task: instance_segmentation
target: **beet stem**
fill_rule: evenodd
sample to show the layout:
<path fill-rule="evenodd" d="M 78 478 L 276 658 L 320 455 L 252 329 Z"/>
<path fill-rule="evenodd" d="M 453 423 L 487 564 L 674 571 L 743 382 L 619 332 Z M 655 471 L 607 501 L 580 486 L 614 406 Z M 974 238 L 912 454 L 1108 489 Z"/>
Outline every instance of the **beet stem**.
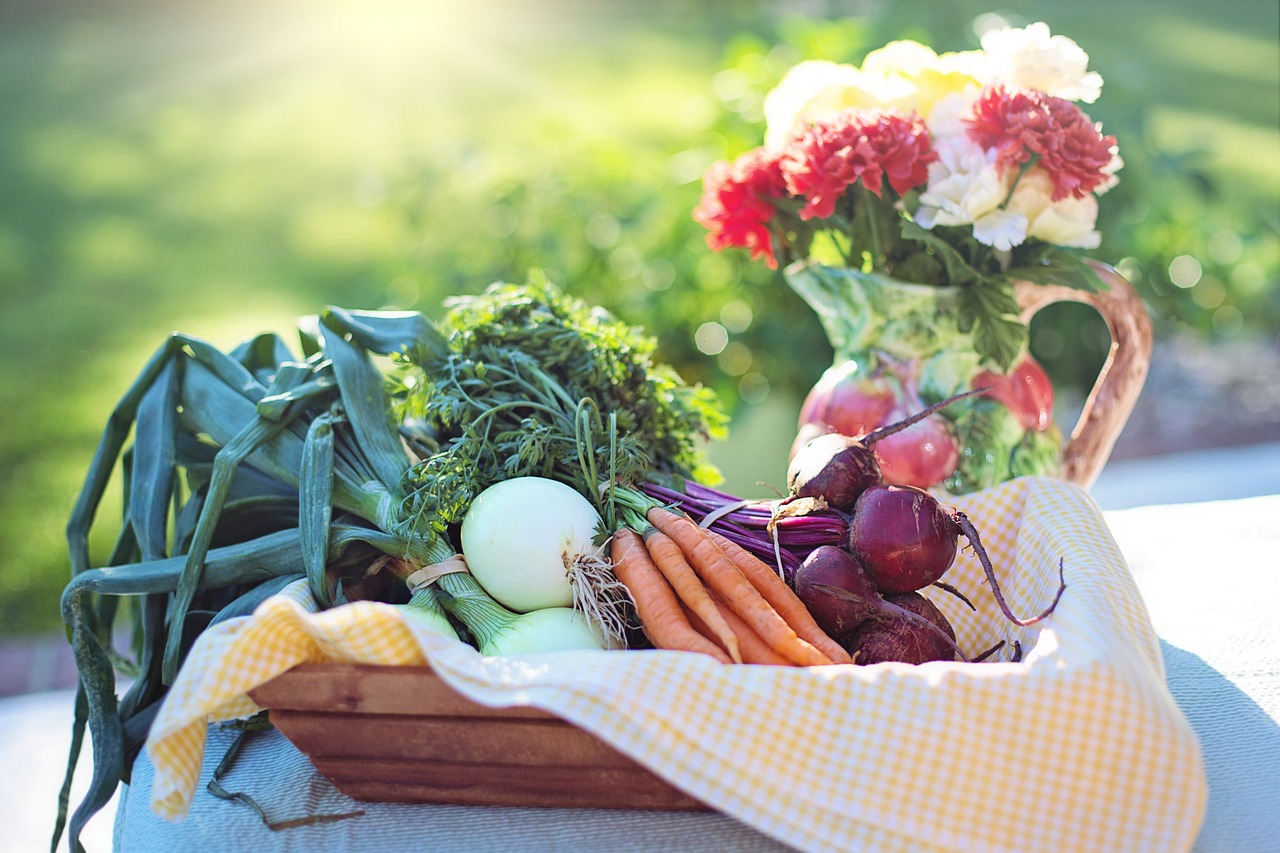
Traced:
<path fill-rule="evenodd" d="M 1006 644 L 1006 640 L 1000 640 L 995 645 L 973 658 L 971 662 L 976 663 L 984 661 L 1000 649 Z"/>
<path fill-rule="evenodd" d="M 864 446 L 870 447 L 880 440 L 903 430 L 928 417 L 949 405 L 964 398 L 990 391 L 991 387 L 983 387 L 958 393 L 900 421 L 880 427 L 861 437 L 861 441 Z"/>
<path fill-rule="evenodd" d="M 1004 597 L 985 549 L 981 544 L 977 529 L 964 513 L 957 510 L 952 513 L 952 519 L 960 528 L 974 549 L 984 569 L 993 594 L 1003 614 L 1013 623 L 1023 627 L 1035 624 L 1046 618 L 1054 611 L 1066 587 L 1062 557 L 1059 563 L 1059 586 L 1053 600 L 1044 611 L 1034 617 L 1024 620 L 1018 618 L 1013 614 Z"/>
<path fill-rule="evenodd" d="M 956 597 L 968 606 L 972 611 L 976 612 L 977 608 L 967 596 L 951 584 L 939 580 L 931 584 L 951 594 Z"/>

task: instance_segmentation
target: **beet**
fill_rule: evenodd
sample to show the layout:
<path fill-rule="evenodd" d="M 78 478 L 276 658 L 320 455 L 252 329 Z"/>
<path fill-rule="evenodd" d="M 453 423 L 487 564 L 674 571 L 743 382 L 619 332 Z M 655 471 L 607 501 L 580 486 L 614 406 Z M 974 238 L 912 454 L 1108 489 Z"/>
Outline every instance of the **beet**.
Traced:
<path fill-rule="evenodd" d="M 852 508 L 859 495 L 867 488 L 880 482 L 881 472 L 875 455 L 861 439 L 834 433 L 828 433 L 815 437 L 796 453 L 788 468 L 787 483 L 790 496 L 794 498 L 820 498 L 832 507 L 847 513 Z"/>
<path fill-rule="evenodd" d="M 796 571 L 793 578 L 795 592 L 825 633 L 834 639 L 852 633 L 863 623 L 880 612 L 882 602 L 879 594 L 856 557 L 836 546 L 827 545 L 816 548 Z"/>
<path fill-rule="evenodd" d="M 873 448 L 876 443 L 913 425 L 960 399 L 989 390 L 984 388 L 959 393 L 899 421 L 875 429 L 863 436 L 855 437 L 832 433 L 818 435 L 796 450 L 788 468 L 787 483 L 790 498 L 821 498 L 830 506 L 847 513 L 864 491 L 882 481 L 882 470 Z"/>
<path fill-rule="evenodd" d="M 795 591 L 823 631 L 847 648 L 864 633 L 905 633 L 912 627 L 921 634 L 930 636 L 932 645 L 922 645 L 921 648 L 942 648 L 952 656 L 946 659 L 964 658 L 954 641 L 954 633 L 941 615 L 927 600 L 915 593 L 898 596 L 881 596 L 855 556 L 835 546 L 820 546 L 807 558 L 795 575 Z M 916 597 L 924 601 L 924 607 L 915 602 Z M 900 626 L 890 630 L 879 625 Z M 896 603 L 899 599 L 907 601 L 907 606 Z"/>
<path fill-rule="evenodd" d="M 857 664 L 871 664 L 889 661 L 917 664 L 935 660 L 956 661 L 955 636 L 954 630 L 942 612 L 925 597 L 914 591 L 886 596 L 885 601 L 921 617 L 936 626 L 941 632 L 933 630 L 918 620 L 901 617 L 882 617 L 867 621 L 860 630 L 846 640 L 846 647 Z"/>
<path fill-rule="evenodd" d="M 896 594 L 919 590 L 939 580 L 955 561 L 960 529 L 950 515 L 930 493 L 916 487 L 882 484 L 866 489 L 856 502 L 850 526 L 848 548 L 859 560 L 879 591 L 884 594 Z"/>

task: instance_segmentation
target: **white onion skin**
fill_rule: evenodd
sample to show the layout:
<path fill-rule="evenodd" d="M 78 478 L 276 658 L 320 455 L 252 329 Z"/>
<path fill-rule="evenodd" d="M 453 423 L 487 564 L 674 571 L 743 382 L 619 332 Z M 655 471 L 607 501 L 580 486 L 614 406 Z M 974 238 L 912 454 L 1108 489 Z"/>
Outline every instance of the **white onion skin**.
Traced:
<path fill-rule="evenodd" d="M 531 653 L 579 650 L 604 650 L 611 647 L 591 627 L 581 613 L 569 608 L 554 607 L 535 610 L 515 617 L 491 637 L 480 649 L 482 654 L 494 656 L 507 656 Z"/>
<path fill-rule="evenodd" d="M 473 501 L 464 518 L 460 534 L 462 550 L 472 575 L 493 598 L 518 614 L 558 607 L 572 607 L 573 593 L 568 570 L 577 556 L 596 554 L 599 550 L 592 541 L 601 518 L 593 505 L 573 488 L 556 480 L 537 477 L 518 477 L 500 482 L 484 490 Z"/>

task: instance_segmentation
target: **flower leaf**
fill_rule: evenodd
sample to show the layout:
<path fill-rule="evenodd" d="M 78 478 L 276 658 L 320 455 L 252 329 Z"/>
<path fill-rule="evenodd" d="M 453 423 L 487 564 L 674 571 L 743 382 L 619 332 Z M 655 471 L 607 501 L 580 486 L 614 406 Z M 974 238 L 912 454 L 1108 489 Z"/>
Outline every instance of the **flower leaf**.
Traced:
<path fill-rule="evenodd" d="M 1019 308 L 1009 279 L 986 277 L 960 289 L 959 324 L 963 331 L 973 331 L 975 349 L 984 363 L 1003 373 L 1007 373 L 1028 344 L 1028 328 L 1019 318 Z"/>
<path fill-rule="evenodd" d="M 1039 284 L 1054 284 L 1092 292 L 1098 292 L 1109 288 L 1095 270 L 1085 259 L 1076 253 L 1058 249 L 1051 249 L 1039 259 L 1010 269 L 1007 274 L 1009 278 L 1016 280 L 1024 280 Z"/>
<path fill-rule="evenodd" d="M 903 219 L 901 225 L 901 233 L 904 239 L 916 241 L 927 245 L 941 261 L 946 270 L 947 284 L 954 285 L 965 285 L 982 280 L 982 274 L 971 265 L 968 259 L 948 240 L 933 231 L 928 230 L 911 220 Z"/>

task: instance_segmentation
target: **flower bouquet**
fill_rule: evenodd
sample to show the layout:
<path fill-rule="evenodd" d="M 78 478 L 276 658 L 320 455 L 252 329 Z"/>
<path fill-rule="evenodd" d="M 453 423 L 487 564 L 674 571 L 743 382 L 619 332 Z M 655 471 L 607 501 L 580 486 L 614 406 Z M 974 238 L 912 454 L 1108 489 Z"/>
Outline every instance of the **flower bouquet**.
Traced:
<path fill-rule="evenodd" d="M 979 50 L 940 54 L 915 41 L 896 41 L 870 53 L 859 67 L 816 59 L 795 65 L 765 99 L 764 144 L 709 169 L 695 219 L 706 228 L 711 249 L 742 248 L 772 268 L 783 265 L 787 282 L 817 311 L 835 351 L 835 363 L 804 402 L 797 445 L 826 430 L 857 435 L 971 387 L 991 387 L 989 395 L 960 402 L 878 446 L 887 480 L 966 493 L 1023 474 L 1060 473 L 1063 441 L 1052 419 L 1053 391 L 1044 371 L 1028 354 L 1028 302 L 1018 290 L 1028 285 L 1051 286 L 1057 297 L 1092 301 L 1108 316 L 1111 308 L 1093 295 L 1128 287 L 1113 271 L 1088 261 L 1081 252 L 1099 247 L 1098 198 L 1116 184 L 1121 163 L 1117 143 L 1077 105 L 1097 100 L 1103 82 L 1078 44 L 1041 24 L 986 32 Z M 1115 434 L 1090 442 L 1108 454 Z M 1137 394 L 1129 387 L 1120 426 Z M 1126 294 L 1123 311 L 1142 307 Z M 1085 480 L 1102 464 L 1094 459 Z"/>

